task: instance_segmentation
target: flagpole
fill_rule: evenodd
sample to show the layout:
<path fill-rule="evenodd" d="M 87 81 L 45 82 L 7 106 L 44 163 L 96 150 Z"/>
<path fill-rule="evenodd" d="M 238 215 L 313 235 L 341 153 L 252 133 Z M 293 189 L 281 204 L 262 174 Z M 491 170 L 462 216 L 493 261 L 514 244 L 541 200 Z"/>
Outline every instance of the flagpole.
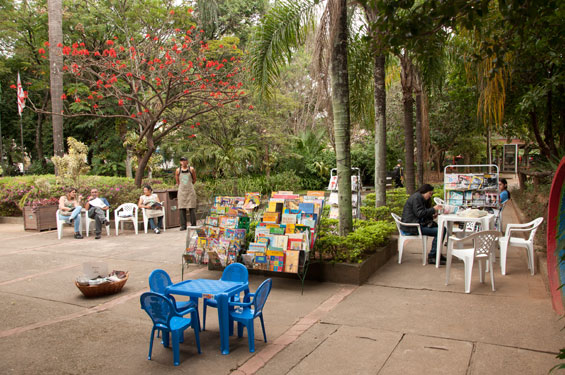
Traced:
<path fill-rule="evenodd" d="M 23 133 L 23 128 L 22 115 L 20 112 L 20 131 L 21 141 L 22 165 L 22 174 L 26 175 L 25 174 L 25 163 L 24 152 Z"/>

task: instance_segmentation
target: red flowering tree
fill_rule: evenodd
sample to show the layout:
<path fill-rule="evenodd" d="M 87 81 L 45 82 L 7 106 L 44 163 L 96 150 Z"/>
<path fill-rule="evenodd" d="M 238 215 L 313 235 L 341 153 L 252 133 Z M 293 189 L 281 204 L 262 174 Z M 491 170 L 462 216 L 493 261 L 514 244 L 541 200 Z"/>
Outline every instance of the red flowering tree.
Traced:
<path fill-rule="evenodd" d="M 148 34 L 113 38 L 104 42 L 104 47 L 98 50 L 88 50 L 84 43 L 76 42 L 70 45 L 61 45 L 64 61 L 63 70 L 68 76 L 64 94 L 65 108 L 63 115 L 68 117 L 91 116 L 129 119 L 140 147 L 136 147 L 138 165 L 135 176 L 135 185 L 140 186 L 148 161 L 162 140 L 183 126 L 198 126 L 197 117 L 218 107 L 231 106 L 235 107 L 244 93 L 241 89 L 242 84 L 237 78 L 245 68 L 239 68 L 241 51 L 237 49 L 238 38 L 226 37 L 219 41 L 207 41 L 202 38 L 203 32 L 193 25 L 186 29 L 161 29 Z M 41 48 L 40 53 L 45 55 L 45 51 Z"/>

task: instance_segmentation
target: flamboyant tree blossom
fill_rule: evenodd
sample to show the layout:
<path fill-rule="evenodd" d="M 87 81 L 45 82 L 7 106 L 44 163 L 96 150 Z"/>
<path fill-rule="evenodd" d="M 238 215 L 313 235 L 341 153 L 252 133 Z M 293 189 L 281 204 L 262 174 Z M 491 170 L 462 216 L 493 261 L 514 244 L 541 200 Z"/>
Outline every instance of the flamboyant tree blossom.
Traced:
<path fill-rule="evenodd" d="M 115 36 L 105 42 L 102 50 L 89 50 L 81 40 L 68 45 L 61 45 L 64 59 L 63 71 L 67 74 L 65 93 L 61 96 L 65 103 L 64 116 L 88 116 L 126 118 L 136 125 L 133 130 L 141 147 L 136 148 L 138 163 L 135 179 L 136 185 L 141 186 L 144 171 L 150 158 L 163 138 L 183 126 L 191 127 L 200 126 L 197 117 L 218 107 L 240 107 L 237 103 L 245 93 L 239 77 L 246 68 L 240 67 L 241 52 L 237 47 L 238 38 L 228 37 L 218 41 L 207 41 L 202 38 L 203 31 L 193 25 L 186 29 L 164 29 L 142 35 L 124 36 Z M 47 59 L 45 50 L 41 48 L 38 52 Z"/>

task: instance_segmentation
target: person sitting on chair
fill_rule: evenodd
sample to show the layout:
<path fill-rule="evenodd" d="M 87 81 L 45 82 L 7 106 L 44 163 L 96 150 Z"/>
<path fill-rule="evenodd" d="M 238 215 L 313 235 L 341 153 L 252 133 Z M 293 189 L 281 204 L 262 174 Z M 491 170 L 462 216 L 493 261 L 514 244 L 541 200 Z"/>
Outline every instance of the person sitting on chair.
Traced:
<path fill-rule="evenodd" d="M 80 215 L 82 208 L 80 202 L 83 196 L 79 196 L 77 201 L 77 188 L 69 188 L 66 194 L 60 197 L 59 202 L 59 215 L 58 219 L 63 220 L 68 224 L 74 224 L 75 239 L 81 239 L 83 238 L 80 232 Z"/>
<path fill-rule="evenodd" d="M 428 256 L 428 263 L 435 264 L 436 260 L 437 234 L 438 230 L 437 224 L 433 221 L 439 210 L 444 206 L 438 205 L 430 208 L 428 204 L 433 194 L 433 187 L 429 184 L 424 184 L 413 194 L 409 197 L 404 206 L 402 214 L 402 222 L 409 223 L 419 223 L 421 229 L 422 235 L 433 237 L 432 248 Z M 401 227 L 402 231 L 408 234 L 418 235 L 417 227 Z M 445 264 L 445 258 L 442 254 L 441 259 L 441 265 Z"/>
<path fill-rule="evenodd" d="M 88 212 L 88 217 L 95 220 L 95 239 L 100 239 L 102 226 L 110 225 L 106 218 L 106 213 L 109 209 L 109 202 L 104 198 L 100 198 L 98 190 L 94 187 L 91 191 L 91 195 L 87 198 L 87 202 L 85 205 L 85 207 Z"/>
<path fill-rule="evenodd" d="M 145 208 L 147 217 L 149 218 L 148 221 L 151 228 L 158 235 L 163 226 L 163 214 L 162 207 L 160 203 L 156 194 L 154 194 L 152 189 L 150 185 L 145 185 L 143 189 L 144 194 L 140 196 L 138 204 L 138 208 Z M 155 218 L 157 218 L 157 224 L 155 224 Z"/>

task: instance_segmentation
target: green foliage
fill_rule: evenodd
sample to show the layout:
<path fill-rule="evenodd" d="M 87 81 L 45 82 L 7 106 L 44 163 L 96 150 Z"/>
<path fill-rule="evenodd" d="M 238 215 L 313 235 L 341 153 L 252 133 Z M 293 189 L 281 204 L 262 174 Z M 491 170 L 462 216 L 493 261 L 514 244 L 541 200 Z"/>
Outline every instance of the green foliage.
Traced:
<path fill-rule="evenodd" d="M 65 194 L 66 190 L 69 186 L 58 184 L 54 175 L 42 175 L 38 176 L 5 177 L 0 179 L 0 216 L 17 216 L 21 215 L 21 206 L 33 204 L 40 200 L 48 198 L 59 197 Z M 91 188 L 96 188 L 100 191 L 100 195 L 108 200 L 112 208 L 117 208 L 120 204 L 129 202 L 136 203 L 142 193 L 142 189 L 136 188 L 133 179 L 117 177 L 85 176 L 81 178 L 82 185 L 78 188 L 78 192 L 85 197 L 89 196 Z M 173 186 L 164 184 L 159 180 L 147 180 L 143 183 L 149 183 L 155 190 L 171 188 Z"/>
<path fill-rule="evenodd" d="M 394 222 L 391 213 L 395 213 L 401 215 L 408 196 L 405 188 L 398 188 L 396 189 L 391 189 L 386 191 L 386 198 L 387 206 L 375 207 L 376 196 L 375 193 L 368 194 L 363 200 L 362 205 L 360 208 L 361 212 L 366 218 L 379 221 L 382 220 L 390 222 Z"/>
<path fill-rule="evenodd" d="M 339 236 L 338 226 L 339 222 L 335 219 L 330 219 L 322 217 L 319 226 L 318 236 L 315 245 L 315 249 L 320 255 L 322 259 L 329 259 L 336 262 L 341 262 L 360 263 L 369 255 L 374 253 L 387 244 L 389 238 L 395 229 L 395 224 L 383 221 L 361 220 L 354 220 L 354 231 L 350 233 L 345 237 Z"/>
<path fill-rule="evenodd" d="M 86 145 L 72 137 L 68 137 L 67 141 L 69 149 L 67 154 L 62 157 L 56 156 L 52 158 L 53 163 L 58 172 L 59 183 L 63 183 L 65 179 L 70 179 L 75 187 L 79 187 L 79 181 L 80 175 L 88 172 L 89 168 L 87 161 L 88 148 Z"/>
<path fill-rule="evenodd" d="M 303 189 L 302 184 L 302 179 L 291 172 L 282 172 L 284 173 L 275 174 L 268 176 L 248 176 L 237 178 L 227 178 L 204 181 L 197 181 L 195 187 L 200 202 L 208 201 L 213 197 L 219 195 L 235 195 L 242 196 L 247 192 L 259 192 L 262 194 L 268 194 L 273 191 L 284 190 L 289 190 L 294 191 Z"/>

